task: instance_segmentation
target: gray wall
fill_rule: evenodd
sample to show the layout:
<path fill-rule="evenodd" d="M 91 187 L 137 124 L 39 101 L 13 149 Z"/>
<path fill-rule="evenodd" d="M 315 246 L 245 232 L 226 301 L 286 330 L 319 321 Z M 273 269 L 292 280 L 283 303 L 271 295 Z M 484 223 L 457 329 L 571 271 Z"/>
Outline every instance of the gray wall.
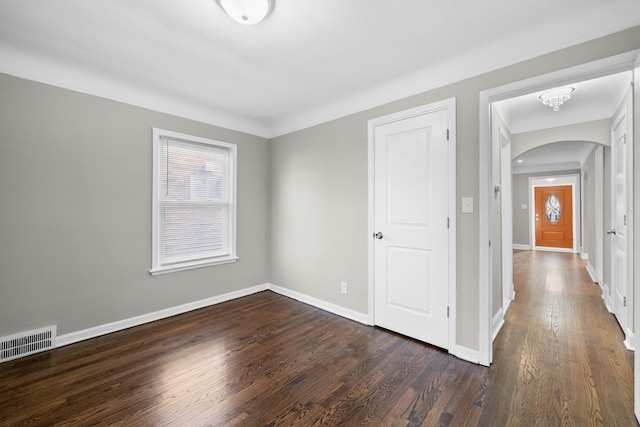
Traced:
<path fill-rule="evenodd" d="M 640 26 L 614 35 L 552 53 L 499 70 L 287 135 L 272 139 L 272 172 L 273 188 L 272 211 L 272 283 L 361 312 L 367 311 L 367 217 L 367 120 L 409 108 L 453 97 L 457 98 L 457 194 L 458 198 L 457 233 L 457 344 L 472 349 L 479 349 L 479 219 L 478 215 L 479 147 L 479 92 L 488 89 L 624 52 L 640 48 Z M 473 214 L 459 214 L 461 196 L 473 196 L 476 209 Z M 345 298 L 339 291 L 338 280 L 349 280 L 352 294 Z"/>
<path fill-rule="evenodd" d="M 513 174 L 513 237 L 514 245 L 518 245 L 531 246 L 530 237 L 530 226 L 529 221 L 530 209 L 535 208 L 530 205 L 528 185 L 528 179 L 529 175 L 523 174 Z M 522 209 L 522 205 L 526 205 L 526 209 Z"/>
<path fill-rule="evenodd" d="M 61 335 L 234 291 L 267 282 L 269 259 L 268 239 L 270 203 L 269 170 L 269 142 L 264 139 L 99 98 L 0 74 L 0 243 L 0 336 L 57 323 Z M 238 144 L 238 263 L 230 264 L 152 277 L 148 274 L 151 264 L 151 184 L 152 126 Z"/>
<path fill-rule="evenodd" d="M 268 282 L 365 314 L 367 307 L 367 119 L 452 97 L 457 99 L 457 212 L 461 196 L 473 196 L 476 212 L 457 216 L 457 343 L 470 349 L 479 349 L 479 219 L 478 215 L 479 147 L 479 91 L 640 48 L 640 27 L 635 28 L 560 51 L 274 139 L 269 143 L 259 138 L 102 99 L 0 75 L 0 194 L 3 198 L 0 210 L 0 336 L 55 323 L 64 334 Z M 238 263 L 153 277 L 148 276 L 151 253 L 151 127 L 159 127 L 239 144 L 239 190 Z M 339 281 L 349 282 L 349 295 L 339 293 Z"/>

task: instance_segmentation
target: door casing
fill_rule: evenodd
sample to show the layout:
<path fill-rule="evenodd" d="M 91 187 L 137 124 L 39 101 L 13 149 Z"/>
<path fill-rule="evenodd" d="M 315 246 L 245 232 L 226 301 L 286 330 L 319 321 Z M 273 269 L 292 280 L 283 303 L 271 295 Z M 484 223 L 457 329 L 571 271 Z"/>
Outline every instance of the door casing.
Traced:
<path fill-rule="evenodd" d="M 500 128 L 499 134 L 501 151 L 500 156 L 501 165 L 500 169 L 501 183 L 500 189 L 501 209 L 501 236 L 502 242 L 501 246 L 502 266 L 502 293 L 503 301 L 502 314 L 505 315 L 510 304 L 515 298 L 515 289 L 513 281 L 513 207 L 512 203 L 513 197 L 512 183 L 511 150 L 511 142 L 505 129 Z"/>

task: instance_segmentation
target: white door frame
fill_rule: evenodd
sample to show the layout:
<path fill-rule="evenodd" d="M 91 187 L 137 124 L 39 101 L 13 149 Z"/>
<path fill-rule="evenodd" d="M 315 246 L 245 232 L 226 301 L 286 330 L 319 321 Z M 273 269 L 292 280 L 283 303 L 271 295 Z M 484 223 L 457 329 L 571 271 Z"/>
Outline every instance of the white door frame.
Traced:
<path fill-rule="evenodd" d="M 581 226 L 580 215 L 582 202 L 581 201 L 581 183 L 579 174 L 564 174 L 561 173 L 552 175 L 529 177 L 529 182 L 528 186 L 529 192 L 529 203 L 533 208 L 529 210 L 530 234 L 530 240 L 532 249 L 537 249 L 561 252 L 565 252 L 578 253 L 582 238 L 579 233 Z M 535 187 L 561 186 L 565 186 L 569 184 L 572 188 L 572 232 L 573 244 L 571 249 L 553 248 L 539 246 L 536 241 L 535 200 Z M 552 184 L 546 181 L 546 179 L 555 178 Z"/>
<path fill-rule="evenodd" d="M 448 163 L 449 175 L 446 179 L 450 196 L 448 201 L 449 231 L 448 237 L 449 251 L 448 256 L 449 262 L 448 269 L 449 281 L 448 285 L 449 291 L 449 353 L 464 358 L 457 349 L 456 330 L 456 193 L 456 98 L 450 98 L 445 100 L 421 106 L 369 120 L 368 125 L 368 230 L 367 234 L 368 242 L 368 325 L 375 326 L 374 261 L 374 240 L 373 235 L 375 222 L 374 171 L 375 126 L 384 124 L 435 111 L 446 109 L 448 113 L 449 127 Z"/>
<path fill-rule="evenodd" d="M 512 181 L 513 177 L 511 163 L 511 150 L 512 146 L 509 136 L 501 126 L 499 130 L 500 145 L 501 149 L 500 156 L 500 173 L 501 179 L 500 188 L 501 210 L 501 242 L 502 260 L 501 264 L 502 272 L 502 286 L 503 308 L 502 316 L 504 317 L 511 302 L 515 297 L 515 293 L 513 279 L 513 200 Z"/>
<path fill-rule="evenodd" d="M 604 149 L 602 145 L 598 145 L 595 152 L 595 242 L 595 248 L 594 261 L 595 277 L 591 277 L 600 285 L 604 292 Z"/>
<path fill-rule="evenodd" d="M 492 282 L 491 273 L 492 261 L 490 248 L 492 232 L 491 220 L 493 191 L 492 184 L 492 149 L 491 126 L 491 104 L 498 101 L 571 83 L 576 81 L 587 80 L 633 69 L 640 50 L 625 53 L 528 79 L 489 89 L 480 92 L 479 101 L 479 223 L 479 356 L 479 363 L 486 366 L 491 364 L 493 359 L 492 342 Z M 638 295 L 639 291 L 633 294 Z"/>
<path fill-rule="evenodd" d="M 633 204 L 634 208 L 633 213 L 635 227 L 633 231 L 633 266 L 640 265 L 640 135 L 640 54 L 636 51 L 636 60 L 633 68 L 634 72 L 633 117 L 629 119 L 633 120 L 634 135 L 633 140 L 634 147 L 633 154 Z M 636 419 L 640 420 L 640 350 L 634 352 L 634 404 Z M 634 270 L 633 281 L 634 297 L 634 329 L 636 332 L 640 330 L 640 308 L 640 274 Z"/>

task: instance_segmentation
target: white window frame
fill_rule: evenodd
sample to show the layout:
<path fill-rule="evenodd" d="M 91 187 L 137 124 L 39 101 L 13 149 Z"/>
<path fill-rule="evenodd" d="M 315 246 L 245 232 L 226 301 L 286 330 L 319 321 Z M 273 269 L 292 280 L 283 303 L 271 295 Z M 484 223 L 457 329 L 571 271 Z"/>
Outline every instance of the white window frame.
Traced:
<path fill-rule="evenodd" d="M 224 264 L 231 263 L 238 260 L 236 253 L 237 193 L 237 148 L 236 144 L 219 141 L 156 128 L 153 128 L 153 152 L 152 181 L 153 185 L 152 204 L 152 267 L 149 274 L 154 275 Z M 164 264 L 161 258 L 161 240 L 160 200 L 159 195 L 162 169 L 160 164 L 162 143 L 167 139 L 174 140 L 182 143 L 198 145 L 207 145 L 228 150 L 230 156 L 228 178 L 230 183 L 229 200 L 230 215 L 229 232 L 229 254 L 210 258 L 189 260 L 176 263 Z"/>

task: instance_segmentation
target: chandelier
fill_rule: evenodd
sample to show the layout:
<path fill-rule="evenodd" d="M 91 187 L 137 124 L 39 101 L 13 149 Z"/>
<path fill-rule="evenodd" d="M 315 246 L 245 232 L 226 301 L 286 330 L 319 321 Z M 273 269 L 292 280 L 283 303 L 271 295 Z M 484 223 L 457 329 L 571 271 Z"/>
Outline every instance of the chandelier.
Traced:
<path fill-rule="evenodd" d="M 537 98 L 542 101 L 544 105 L 548 105 L 549 107 L 553 108 L 554 111 L 558 111 L 561 105 L 565 102 L 571 98 L 571 94 L 576 91 L 576 87 L 570 86 L 554 88 L 540 94 Z"/>

